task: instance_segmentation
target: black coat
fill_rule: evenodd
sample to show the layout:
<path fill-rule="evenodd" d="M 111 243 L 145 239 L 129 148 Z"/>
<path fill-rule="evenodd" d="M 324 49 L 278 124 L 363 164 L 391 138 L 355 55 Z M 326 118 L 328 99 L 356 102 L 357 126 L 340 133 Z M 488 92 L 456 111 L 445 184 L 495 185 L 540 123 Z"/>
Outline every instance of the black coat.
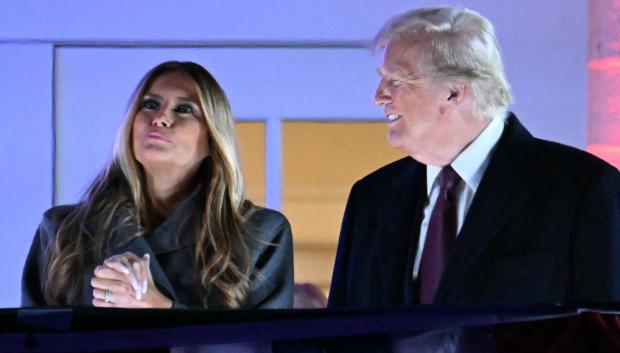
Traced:
<path fill-rule="evenodd" d="M 150 268 L 156 287 L 165 295 L 173 301 L 173 308 L 203 308 L 194 263 L 195 244 L 192 233 L 195 228 L 192 219 L 184 216 L 188 214 L 197 214 L 193 211 L 198 207 L 194 197 L 188 197 L 174 211 L 166 221 L 146 237 L 136 237 L 127 242 L 138 230 L 134 227 L 119 228 L 112 238 L 112 244 L 122 244 L 106 251 L 106 257 L 130 251 L 139 256 L 149 253 L 151 258 Z M 246 224 L 248 230 L 246 238 L 251 256 L 251 263 L 259 274 L 253 278 L 248 299 L 244 308 L 291 308 L 293 303 L 293 257 L 291 232 L 289 223 L 283 215 L 273 210 L 257 208 Z M 36 233 L 24 267 L 22 282 L 22 306 L 26 307 L 47 305 L 44 299 L 42 288 L 46 275 L 44 268 L 47 261 L 45 249 L 55 236 L 60 223 L 75 206 L 58 206 L 47 211 Z M 96 264 L 92 264 L 91 268 L 83 275 L 82 292 L 73 304 L 75 306 L 92 306 L 92 289 L 90 282 Z M 211 309 L 222 307 L 221 296 L 212 290 L 209 299 Z M 88 234 L 92 234 L 87 225 L 85 230 Z M 122 213 L 116 219 L 123 219 Z"/>
<path fill-rule="evenodd" d="M 581 302 L 606 303 L 620 300 L 620 174 L 617 169 L 589 154 L 567 146 L 535 138 L 511 114 L 467 214 L 435 297 L 435 303 L 491 304 L 560 303 Z M 389 306 L 418 303 L 418 291 L 412 280 L 413 255 L 418 244 L 420 224 L 426 197 L 426 166 L 410 158 L 404 158 L 374 172 L 357 182 L 351 190 L 343 221 L 329 300 L 330 307 L 359 306 Z"/>

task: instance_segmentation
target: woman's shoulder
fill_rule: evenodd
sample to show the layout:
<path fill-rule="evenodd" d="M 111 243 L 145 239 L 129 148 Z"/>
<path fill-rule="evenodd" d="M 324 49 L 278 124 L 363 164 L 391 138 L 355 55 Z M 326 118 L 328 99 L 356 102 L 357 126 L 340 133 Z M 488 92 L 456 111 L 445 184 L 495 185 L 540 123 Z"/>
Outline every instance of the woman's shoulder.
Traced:
<path fill-rule="evenodd" d="M 281 212 L 271 209 L 255 205 L 252 205 L 248 212 L 248 223 L 255 226 L 259 226 L 262 228 L 272 228 L 291 227 L 287 219 Z"/>
<path fill-rule="evenodd" d="M 49 221 L 61 221 L 78 206 L 74 204 L 72 205 L 61 205 L 55 206 L 51 208 L 44 212 L 43 217 L 44 221 L 48 220 Z"/>
<path fill-rule="evenodd" d="M 275 210 L 254 205 L 250 206 L 246 214 L 247 215 L 246 228 L 253 236 L 267 242 L 283 240 L 275 238 L 290 238 L 290 225 L 286 217 L 281 213 Z"/>
<path fill-rule="evenodd" d="M 39 232 L 43 235 L 48 237 L 50 236 L 54 236 L 58 228 L 62 222 L 72 211 L 76 209 L 77 205 L 58 205 L 60 206 L 55 206 L 49 209 L 43 213 L 43 218 L 39 226 Z"/>

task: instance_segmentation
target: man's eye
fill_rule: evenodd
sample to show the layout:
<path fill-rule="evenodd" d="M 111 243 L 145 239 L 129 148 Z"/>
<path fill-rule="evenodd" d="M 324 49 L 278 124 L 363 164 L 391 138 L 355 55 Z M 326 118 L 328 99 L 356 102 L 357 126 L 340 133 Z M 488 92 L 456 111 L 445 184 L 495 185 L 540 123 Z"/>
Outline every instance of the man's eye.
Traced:
<path fill-rule="evenodd" d="M 401 81 L 397 79 L 390 79 L 389 82 L 390 85 L 393 86 L 398 86 L 402 84 L 402 81 Z"/>
<path fill-rule="evenodd" d="M 173 110 L 173 111 L 180 114 L 188 114 L 195 115 L 194 109 L 189 105 L 183 104 L 178 106 Z"/>
<path fill-rule="evenodd" d="M 152 100 L 145 100 L 144 102 L 143 100 L 141 107 L 146 110 L 157 110 L 159 109 L 159 105 L 156 101 Z"/>

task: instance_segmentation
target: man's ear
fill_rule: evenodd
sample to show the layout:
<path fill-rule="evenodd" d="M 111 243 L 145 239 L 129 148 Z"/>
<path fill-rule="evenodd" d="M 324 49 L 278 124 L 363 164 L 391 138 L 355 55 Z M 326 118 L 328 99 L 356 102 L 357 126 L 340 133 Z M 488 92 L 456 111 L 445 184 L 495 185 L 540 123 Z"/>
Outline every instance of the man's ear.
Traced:
<path fill-rule="evenodd" d="M 460 103 L 469 92 L 469 87 L 467 84 L 460 82 L 456 82 L 448 85 L 448 92 L 446 100 L 451 103 L 456 104 Z"/>
<path fill-rule="evenodd" d="M 469 93 L 469 86 L 462 82 L 450 82 L 445 87 L 445 94 L 444 98 L 445 100 L 440 106 L 440 113 L 445 114 L 454 110 L 462 103 L 464 99 Z"/>

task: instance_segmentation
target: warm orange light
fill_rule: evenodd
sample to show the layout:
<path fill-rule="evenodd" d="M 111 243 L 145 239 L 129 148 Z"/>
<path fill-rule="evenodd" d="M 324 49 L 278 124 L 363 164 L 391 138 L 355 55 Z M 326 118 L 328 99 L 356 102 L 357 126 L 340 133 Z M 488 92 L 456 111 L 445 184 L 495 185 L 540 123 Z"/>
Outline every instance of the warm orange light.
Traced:
<path fill-rule="evenodd" d="M 588 143 L 591 145 L 597 145 L 620 146 L 620 59 L 619 55 L 600 59 L 590 60 L 588 64 L 589 74 L 589 120 Z"/>
<path fill-rule="evenodd" d="M 595 155 L 613 165 L 620 170 L 620 144 L 618 145 L 599 144 L 595 144 L 587 147 L 587 151 Z"/>
<path fill-rule="evenodd" d="M 607 58 L 596 60 L 591 60 L 588 64 L 588 68 L 591 70 L 602 70 L 606 71 L 613 70 L 620 70 L 620 58 L 616 57 L 610 57 L 612 58 Z"/>

